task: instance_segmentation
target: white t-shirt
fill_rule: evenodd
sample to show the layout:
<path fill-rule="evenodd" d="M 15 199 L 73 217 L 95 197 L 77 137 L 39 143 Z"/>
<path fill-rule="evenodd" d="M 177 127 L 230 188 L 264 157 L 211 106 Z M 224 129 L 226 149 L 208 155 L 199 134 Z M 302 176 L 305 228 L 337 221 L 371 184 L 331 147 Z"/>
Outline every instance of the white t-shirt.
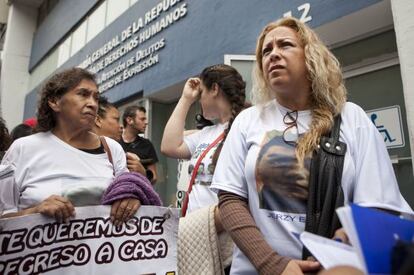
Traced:
<path fill-rule="evenodd" d="M 192 190 L 189 196 L 189 201 L 187 211 L 190 212 L 203 207 L 218 203 L 217 194 L 209 189 L 212 179 L 214 171 L 214 168 L 212 164 L 212 159 L 215 151 L 219 143 L 210 150 L 203 159 L 199 167 Z M 208 126 L 193 134 L 184 137 L 184 141 L 191 153 L 190 163 L 188 167 L 188 173 L 191 177 L 194 167 L 198 159 L 205 149 L 219 137 L 227 127 L 228 123 L 218 124 L 212 126 Z"/>
<path fill-rule="evenodd" d="M 283 123 L 283 118 L 288 110 L 273 100 L 260 109 L 256 106 L 249 108 L 238 115 L 227 138 L 219 159 L 211 188 L 216 191 L 221 190 L 228 191 L 248 199 L 250 211 L 258 227 L 271 247 L 280 255 L 301 259 L 302 246 L 291 232 L 301 233 L 305 230 L 307 187 L 303 187 L 302 183 L 308 180 L 308 170 L 298 168 L 296 158 L 294 154 L 294 145 L 290 145 L 283 141 L 283 131 L 288 127 Z M 408 212 L 413 212 L 400 193 L 392 166 L 382 137 L 363 110 L 358 106 L 352 103 L 346 103 L 341 115 L 342 119 L 340 131 L 340 140 L 348 145 L 344 161 L 342 184 L 346 204 L 351 202 L 370 207 L 376 207 Z M 233 260 L 231 274 L 258 274 L 254 267 L 241 251 L 236 248 Z M 311 111 L 300 111 L 298 115 L 297 122 L 299 135 L 306 132 L 311 121 Z M 305 162 L 305 168 L 310 163 Z"/>
<path fill-rule="evenodd" d="M 21 138 L 15 141 L 7 152 L 2 161 L 3 165 L 11 165 L 15 170 L 14 175 L 11 179 L 0 182 L 0 198 L 4 208 L 4 213 L 15 212 L 38 204 L 52 195 L 64 196 L 70 199 L 79 199 L 77 205 L 74 201 L 75 206 L 90 204 L 99 204 L 100 196 L 114 178 L 113 167 L 116 175 L 127 171 L 125 153 L 117 142 L 109 138 L 105 137 L 111 151 L 114 167 L 109 161 L 107 154 L 93 154 L 82 151 L 71 146 L 58 138 L 50 132 L 44 132 Z"/>

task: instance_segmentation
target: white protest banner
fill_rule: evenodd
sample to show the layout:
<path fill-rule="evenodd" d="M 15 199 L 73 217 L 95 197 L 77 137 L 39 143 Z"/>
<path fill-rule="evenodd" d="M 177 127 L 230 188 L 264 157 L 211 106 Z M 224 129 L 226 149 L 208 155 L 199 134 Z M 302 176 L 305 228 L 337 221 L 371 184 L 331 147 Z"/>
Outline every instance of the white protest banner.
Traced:
<path fill-rule="evenodd" d="M 0 220 L 0 274 L 37 274 L 41 273 L 54 274 L 154 274 L 171 275 L 176 274 L 177 266 L 177 242 L 179 214 L 177 209 L 149 206 L 141 206 L 137 214 L 125 224 L 116 228 L 109 219 L 110 206 L 76 207 L 76 217 L 66 224 L 59 224 L 54 219 L 38 214 L 21 217 Z"/>

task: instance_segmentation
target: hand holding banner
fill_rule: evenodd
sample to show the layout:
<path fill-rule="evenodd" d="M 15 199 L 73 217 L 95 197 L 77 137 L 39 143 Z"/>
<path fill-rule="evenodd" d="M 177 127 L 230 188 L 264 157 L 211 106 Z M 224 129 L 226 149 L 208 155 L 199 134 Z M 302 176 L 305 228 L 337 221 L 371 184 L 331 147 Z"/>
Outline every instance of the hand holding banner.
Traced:
<path fill-rule="evenodd" d="M 40 273 L 57 274 L 114 274 L 128 274 L 132 271 L 136 274 L 176 274 L 176 255 L 178 224 L 178 210 L 169 208 L 146 206 L 141 206 L 137 214 L 124 225 L 117 227 L 112 224 L 109 217 L 110 206 L 89 206 L 76 208 L 76 217 L 66 224 L 59 224 L 54 219 L 38 214 L 21 217 L 0 220 L 0 274 L 36 274 Z"/>

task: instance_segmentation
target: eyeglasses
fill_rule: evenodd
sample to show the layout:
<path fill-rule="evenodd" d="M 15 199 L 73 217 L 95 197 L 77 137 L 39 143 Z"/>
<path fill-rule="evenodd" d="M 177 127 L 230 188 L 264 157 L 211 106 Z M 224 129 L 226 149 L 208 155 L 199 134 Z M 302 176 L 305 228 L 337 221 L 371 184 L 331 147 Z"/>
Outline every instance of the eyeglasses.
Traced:
<path fill-rule="evenodd" d="M 299 133 L 297 125 L 298 111 L 293 111 L 289 112 L 286 112 L 286 113 L 283 118 L 283 123 L 288 126 L 283 130 L 283 138 L 284 142 L 293 146 L 295 146 L 297 142 L 298 136 L 299 138 Z"/>

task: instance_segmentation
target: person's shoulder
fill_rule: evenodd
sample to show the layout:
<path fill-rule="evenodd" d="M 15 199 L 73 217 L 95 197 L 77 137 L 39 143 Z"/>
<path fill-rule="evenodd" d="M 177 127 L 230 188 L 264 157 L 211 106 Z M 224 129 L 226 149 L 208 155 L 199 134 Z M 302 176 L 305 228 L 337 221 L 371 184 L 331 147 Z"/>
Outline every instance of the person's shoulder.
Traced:
<path fill-rule="evenodd" d="M 211 125 L 203 127 L 200 131 L 195 133 L 195 134 L 202 135 L 210 132 L 214 132 L 223 127 L 219 124 L 213 124 L 215 125 Z"/>
<path fill-rule="evenodd" d="M 123 151 L 123 149 L 120 143 L 113 139 L 105 136 L 106 137 L 104 137 L 108 145 L 111 149 L 112 151 L 112 147 L 113 148 L 117 150 Z"/>
<path fill-rule="evenodd" d="M 362 124 L 360 123 L 365 124 L 369 122 L 370 121 L 367 114 L 366 113 L 360 106 L 354 103 L 350 102 L 346 102 L 341 113 L 342 120 L 345 121 L 349 121 L 353 123 Z"/>
<path fill-rule="evenodd" d="M 151 144 L 152 146 L 152 142 L 148 139 L 139 135 L 138 134 L 134 142 L 132 143 L 138 143 Z"/>
<path fill-rule="evenodd" d="M 51 141 L 50 132 L 42 132 L 34 134 L 28 136 L 19 138 L 13 142 L 5 154 L 4 159 L 10 156 L 23 154 L 24 155 L 34 155 L 38 152 L 47 148 L 52 148 L 54 147 L 49 145 L 50 141 Z"/>
<path fill-rule="evenodd" d="M 342 114 L 346 115 L 351 114 L 356 114 L 365 113 L 363 109 L 358 105 L 352 102 L 346 102 L 344 105 L 342 112 Z"/>
<path fill-rule="evenodd" d="M 31 135 L 19 138 L 12 143 L 16 146 L 28 146 L 33 145 L 39 142 L 43 142 L 48 141 L 51 137 L 52 134 L 49 132 L 38 132 L 40 133 L 31 134 Z"/>
<path fill-rule="evenodd" d="M 264 115 L 270 111 L 274 110 L 274 103 L 272 102 L 268 102 L 263 104 L 257 105 L 253 105 L 245 109 L 239 113 L 235 120 L 236 125 L 237 124 L 244 125 L 251 125 L 251 123 L 255 123 Z"/>
<path fill-rule="evenodd" d="M 265 105 L 262 106 L 257 105 L 253 105 L 243 110 L 238 114 L 237 119 L 239 120 L 243 120 L 248 119 L 252 117 L 258 116 L 265 106 Z M 267 106 L 267 103 L 266 105 Z"/>

